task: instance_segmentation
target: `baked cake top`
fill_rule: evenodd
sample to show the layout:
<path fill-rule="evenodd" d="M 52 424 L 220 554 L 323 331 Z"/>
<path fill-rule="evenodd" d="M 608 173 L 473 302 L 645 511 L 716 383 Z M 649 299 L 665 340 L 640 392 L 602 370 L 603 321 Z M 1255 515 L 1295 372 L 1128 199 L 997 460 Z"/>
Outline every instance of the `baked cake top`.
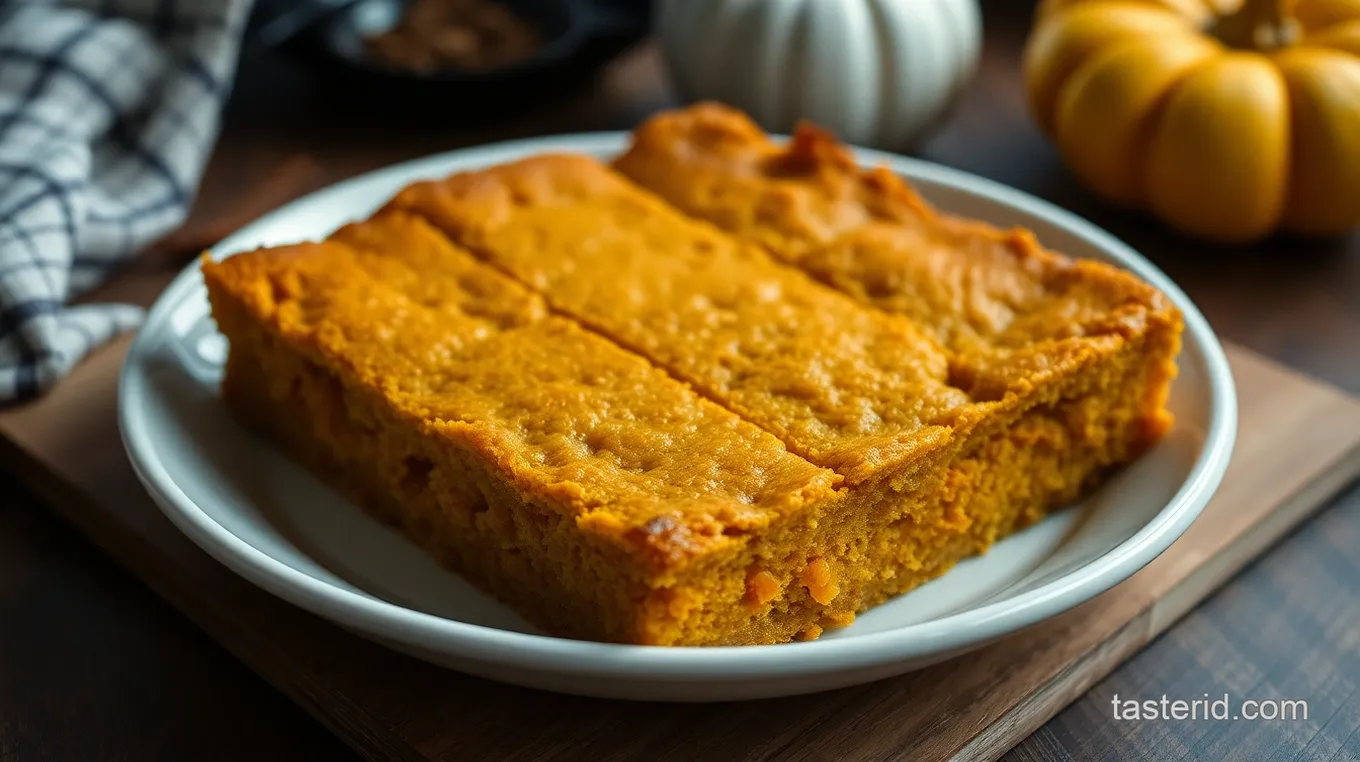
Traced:
<path fill-rule="evenodd" d="M 350 386 L 392 410 L 419 431 L 434 434 L 489 461 L 527 497 L 576 514 L 578 524 L 652 550 L 660 563 L 714 548 L 745 532 L 768 524 L 776 515 L 833 495 L 838 476 L 788 452 L 778 439 L 695 393 L 640 358 L 570 321 L 550 314 L 540 298 L 454 246 L 423 221 L 397 212 L 342 228 L 330 240 L 244 253 L 202 267 L 211 290 L 231 296 L 259 321 Z"/>
<path fill-rule="evenodd" d="M 1041 248 L 1028 230 L 999 228 L 938 213 L 887 167 L 862 168 L 852 153 L 825 131 L 804 123 L 787 143 L 775 142 L 742 112 L 718 104 L 703 103 L 654 116 L 636 130 L 631 147 L 613 163 L 619 171 L 680 209 L 764 248 L 776 257 L 875 307 L 910 317 L 950 349 L 972 354 L 1002 348 L 1012 351 L 1074 337 L 1140 333 L 1148 320 L 1177 323 L 1181 320 L 1170 301 L 1145 282 L 1117 268 L 1091 261 L 1074 261 Z"/>
<path fill-rule="evenodd" d="M 628 539 L 670 562 L 739 541 L 742 534 L 873 478 L 906 490 L 923 458 L 959 440 L 963 430 L 1148 336 L 1179 337 L 1180 316 L 1157 290 L 1112 266 L 1068 259 L 1039 248 L 1031 235 L 938 215 L 887 169 L 861 170 L 843 146 L 809 127 L 780 147 L 739 113 L 703 104 L 649 120 L 614 169 L 588 156 L 540 156 L 407 187 L 370 221 L 346 226 L 325 242 L 252 252 L 203 266 L 210 286 L 240 301 L 253 316 L 343 381 L 371 396 L 412 424 L 494 464 L 524 495 L 574 513 L 580 525 Z M 1149 431 L 1164 425 L 1161 398 L 1148 400 Z"/>
<path fill-rule="evenodd" d="M 744 243 L 703 222 L 692 220 L 595 160 L 584 156 L 541 156 L 406 188 L 388 208 L 411 210 L 430 219 L 481 258 L 543 295 L 550 305 L 663 367 L 704 394 L 781 438 L 794 451 L 857 482 L 906 465 L 945 442 L 960 413 L 973 404 L 966 393 L 950 384 L 950 354 L 912 321 L 869 307 L 773 260 L 757 246 Z"/>

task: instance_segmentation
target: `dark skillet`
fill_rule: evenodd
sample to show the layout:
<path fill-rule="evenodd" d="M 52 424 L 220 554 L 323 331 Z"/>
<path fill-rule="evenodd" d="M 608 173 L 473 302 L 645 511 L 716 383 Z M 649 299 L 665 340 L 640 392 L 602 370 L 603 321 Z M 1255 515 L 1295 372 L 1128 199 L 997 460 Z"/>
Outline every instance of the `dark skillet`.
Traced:
<path fill-rule="evenodd" d="M 473 118 L 478 110 L 499 112 L 518 106 L 533 106 L 589 82 L 606 63 L 647 34 L 650 20 L 649 0 L 502 0 L 503 4 L 537 29 L 543 42 L 531 56 L 497 68 L 469 70 L 445 69 L 429 72 L 412 71 L 387 65 L 366 55 L 364 38 L 385 31 L 399 19 L 404 0 L 260 0 L 247 33 L 246 54 L 269 47 L 313 70 L 319 84 L 362 107 L 413 109 L 420 112 L 445 111 Z"/>

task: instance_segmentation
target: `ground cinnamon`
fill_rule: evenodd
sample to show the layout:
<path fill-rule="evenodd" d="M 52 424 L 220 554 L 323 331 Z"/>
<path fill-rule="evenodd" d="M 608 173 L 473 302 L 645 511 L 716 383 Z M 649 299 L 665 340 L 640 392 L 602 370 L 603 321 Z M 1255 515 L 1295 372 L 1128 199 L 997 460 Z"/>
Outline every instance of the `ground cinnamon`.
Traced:
<path fill-rule="evenodd" d="M 377 60 L 394 67 L 424 72 L 446 69 L 484 69 L 508 64 L 530 56 L 541 44 L 539 32 L 533 25 L 518 17 L 503 4 L 489 0 L 416 0 L 408 4 L 399 22 L 389 30 L 365 40 L 368 53 Z"/>

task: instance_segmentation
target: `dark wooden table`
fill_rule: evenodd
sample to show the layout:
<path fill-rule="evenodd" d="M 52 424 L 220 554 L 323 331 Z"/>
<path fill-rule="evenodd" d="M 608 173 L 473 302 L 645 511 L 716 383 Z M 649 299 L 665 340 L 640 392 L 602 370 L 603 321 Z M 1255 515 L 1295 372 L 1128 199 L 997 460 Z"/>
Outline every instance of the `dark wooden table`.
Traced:
<path fill-rule="evenodd" d="M 0 476 L 0 762 L 43 760 L 353 759 L 353 753 L 19 489 L 9 477 Z M 1360 760 L 1360 489 L 1354 488 L 1012 752 L 1009 759 L 1137 759 Z M 1245 250 L 1216 250 L 1171 235 L 1142 217 L 1109 211 L 1074 184 L 1024 112 L 1017 59 L 1029 18 L 1030 2 L 983 2 L 988 30 L 984 66 L 951 121 L 917 154 L 1034 192 L 1101 224 L 1148 254 L 1189 292 L 1221 334 L 1303 371 L 1360 394 L 1360 236 L 1321 242 L 1273 240 Z M 457 119 L 419 125 L 337 103 L 318 92 L 306 75 L 272 59 L 244 61 L 220 142 L 194 215 L 198 221 L 227 217 L 284 160 L 305 152 L 326 168 L 310 182 L 326 182 L 391 162 L 458 146 L 533 134 L 630 127 L 645 114 L 672 103 L 654 51 L 645 45 L 619 60 L 593 90 L 524 115 L 471 126 Z M 1112 716 L 1112 696 L 1140 699 L 1218 697 L 1226 692 L 1236 701 L 1303 699 L 1310 705 L 1307 721 L 1116 721 Z"/>

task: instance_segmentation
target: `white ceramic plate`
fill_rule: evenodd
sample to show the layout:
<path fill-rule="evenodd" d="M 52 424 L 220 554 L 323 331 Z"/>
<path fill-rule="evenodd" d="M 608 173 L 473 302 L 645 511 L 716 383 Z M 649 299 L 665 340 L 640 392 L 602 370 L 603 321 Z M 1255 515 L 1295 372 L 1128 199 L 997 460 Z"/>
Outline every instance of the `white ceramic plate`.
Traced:
<path fill-rule="evenodd" d="M 935 204 L 948 211 L 997 223 L 1028 226 L 1047 245 L 1075 256 L 1100 259 L 1126 267 L 1166 292 L 1186 314 L 1187 336 L 1170 404 L 1178 421 L 1167 439 L 1086 501 L 996 545 L 987 555 L 961 563 L 946 576 L 863 615 L 851 626 L 811 642 L 772 646 L 693 648 L 623 646 L 555 638 L 536 633 L 509 610 L 444 570 L 393 531 L 377 523 L 228 417 L 216 391 L 226 342 L 214 329 L 197 266 L 186 269 L 160 297 L 127 355 L 120 386 L 120 424 L 126 448 L 140 479 L 170 519 L 200 547 L 256 585 L 366 637 L 440 665 L 505 681 L 579 694 L 654 700 L 729 700 L 812 692 L 890 677 L 968 651 L 1067 610 L 1125 579 L 1160 554 L 1192 523 L 1217 487 L 1230 455 L 1237 425 L 1234 386 L 1221 347 L 1201 315 L 1180 290 L 1146 260 L 1103 231 L 1040 200 L 974 176 L 915 160 L 862 150 L 865 162 L 889 162 Z M 219 257 L 245 249 L 320 237 L 346 222 L 366 216 L 408 183 L 546 151 L 573 151 L 608 157 L 625 147 L 626 134 L 598 134 L 539 139 L 443 154 L 360 176 L 292 203 L 234 234 L 212 252 Z"/>

